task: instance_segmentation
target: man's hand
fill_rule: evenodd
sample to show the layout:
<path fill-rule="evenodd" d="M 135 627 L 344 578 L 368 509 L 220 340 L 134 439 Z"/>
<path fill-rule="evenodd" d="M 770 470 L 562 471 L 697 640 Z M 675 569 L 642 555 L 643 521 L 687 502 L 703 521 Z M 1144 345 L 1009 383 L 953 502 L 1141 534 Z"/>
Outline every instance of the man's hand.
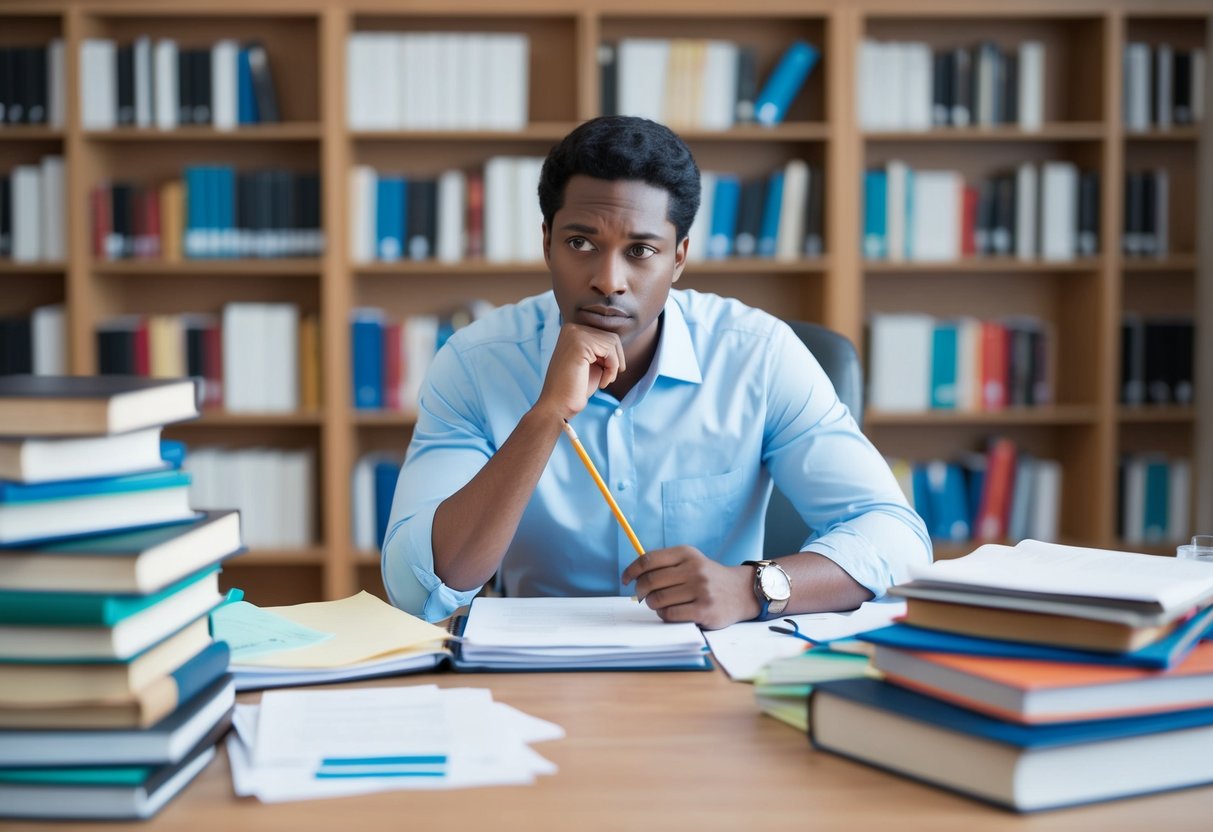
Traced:
<path fill-rule="evenodd" d="M 568 419 L 582 411 L 593 393 L 610 385 L 626 367 L 623 347 L 618 334 L 573 323 L 565 323 L 561 329 L 537 405 L 552 408 L 561 419 Z"/>
<path fill-rule="evenodd" d="M 714 561 L 692 546 L 677 546 L 648 552 L 629 565 L 622 575 L 623 585 L 636 580 L 636 594 L 666 622 L 693 622 L 707 629 L 718 629 L 740 621 L 753 619 L 760 613 L 760 607 L 753 591 L 754 568 L 750 566 L 728 567 Z"/>

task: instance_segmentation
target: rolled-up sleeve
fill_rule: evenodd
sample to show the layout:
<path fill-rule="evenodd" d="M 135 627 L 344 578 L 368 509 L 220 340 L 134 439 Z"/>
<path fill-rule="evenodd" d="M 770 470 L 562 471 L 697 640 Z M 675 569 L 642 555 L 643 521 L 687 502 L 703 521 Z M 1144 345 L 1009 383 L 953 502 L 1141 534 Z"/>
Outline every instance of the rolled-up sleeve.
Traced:
<path fill-rule="evenodd" d="M 812 532 L 800 548 L 828 557 L 879 599 L 890 586 L 906 579 L 911 565 L 925 565 L 932 560 L 931 542 L 924 523 L 908 503 L 886 461 L 860 430 L 815 357 L 787 327 L 778 327 L 770 353 L 767 418 L 764 439 L 764 461 L 776 485 L 786 494 Z"/>
<path fill-rule="evenodd" d="M 435 355 L 420 397 L 418 418 L 396 488 L 381 555 L 382 576 L 389 599 L 397 607 L 431 621 L 440 620 L 471 600 L 480 587 L 462 591 L 444 585 L 434 570 L 432 535 L 434 516 L 440 504 L 472 479 L 484 466 L 494 451 L 483 427 L 477 385 L 455 349 L 449 342 Z"/>

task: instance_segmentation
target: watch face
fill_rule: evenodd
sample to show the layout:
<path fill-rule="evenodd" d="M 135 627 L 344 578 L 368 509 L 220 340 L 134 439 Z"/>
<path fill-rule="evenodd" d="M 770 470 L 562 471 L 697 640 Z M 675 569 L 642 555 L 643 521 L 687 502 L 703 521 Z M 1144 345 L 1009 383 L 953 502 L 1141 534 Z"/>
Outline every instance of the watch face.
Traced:
<path fill-rule="evenodd" d="M 760 575 L 761 588 L 768 598 L 775 601 L 788 599 L 790 595 L 790 584 L 786 573 L 780 568 L 773 566 L 769 566 L 762 569 Z"/>

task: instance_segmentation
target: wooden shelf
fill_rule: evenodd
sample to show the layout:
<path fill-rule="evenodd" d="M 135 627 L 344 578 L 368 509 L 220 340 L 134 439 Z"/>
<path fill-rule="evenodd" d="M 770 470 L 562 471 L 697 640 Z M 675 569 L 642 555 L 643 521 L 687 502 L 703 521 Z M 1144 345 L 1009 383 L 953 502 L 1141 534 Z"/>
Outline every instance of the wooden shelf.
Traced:
<path fill-rule="evenodd" d="M 1094 141 L 1104 139 L 1108 132 L 1102 122 L 1063 122 L 1044 125 L 1037 131 L 1025 130 L 1013 125 L 1001 125 L 985 127 L 975 126 L 960 128 L 937 128 L 920 131 L 899 130 L 895 131 L 865 131 L 862 138 L 868 142 L 1029 142 L 1056 141 Z"/>
<path fill-rule="evenodd" d="M 224 562 L 224 569 L 257 566 L 317 566 L 325 564 L 325 550 L 319 546 L 301 549 L 252 549 Z"/>
<path fill-rule="evenodd" d="M 1120 137 L 1124 140 L 1130 142 L 1196 142 L 1200 136 L 1200 128 L 1193 126 L 1176 126 L 1168 129 L 1153 129 L 1143 132 L 1120 130 Z"/>
<path fill-rule="evenodd" d="M 220 130 L 205 126 L 183 126 L 167 130 L 127 127 L 101 131 L 87 131 L 83 134 L 87 140 L 98 142 L 191 142 L 201 141 L 228 142 L 261 142 L 318 141 L 323 135 L 321 124 L 310 122 L 299 123 L 266 124 L 241 126 L 232 130 Z"/>
<path fill-rule="evenodd" d="M 1193 253 L 1180 253 L 1157 259 L 1142 257 L 1121 257 L 1119 263 L 1121 270 L 1128 273 L 1140 273 L 1170 271 L 1191 271 L 1197 269 L 1197 256 Z"/>
<path fill-rule="evenodd" d="M 41 261 L 29 262 L 17 262 L 5 259 L 0 259 L 0 274 L 62 274 L 67 270 L 67 264 L 60 262 L 45 262 Z"/>
<path fill-rule="evenodd" d="M 350 138 L 358 142 L 406 141 L 411 142 L 500 142 L 557 141 L 577 126 L 575 122 L 542 122 L 530 124 L 518 130 L 359 130 L 349 132 Z"/>
<path fill-rule="evenodd" d="M 863 270 L 869 274 L 895 274 L 914 275 L 949 273 L 959 274 L 980 273 L 1026 273 L 1091 272 L 1101 269 L 1104 261 L 1101 257 L 1076 259 L 1071 261 L 1055 261 L 1023 260 L 1007 257 L 990 257 L 986 258 L 969 258 L 956 261 L 916 262 L 863 261 Z"/>
<path fill-rule="evenodd" d="M 1176 556 L 1176 547 L 1190 541 L 1186 540 L 1180 542 L 1168 543 L 1153 542 L 1149 543 L 1128 543 L 1122 540 L 1116 540 L 1110 545 L 1114 549 L 1120 551 L 1131 552 L 1161 556 Z"/>
<path fill-rule="evenodd" d="M 685 139 L 692 142 L 714 141 L 731 142 L 775 141 L 779 142 L 798 141 L 823 141 L 830 138 L 830 127 L 827 123 L 801 122 L 768 126 L 758 125 L 739 125 L 725 131 L 690 128 L 677 129 L 678 134 Z"/>
<path fill-rule="evenodd" d="M 1198 413 L 1194 406 L 1171 405 L 1154 405 L 1152 406 L 1121 406 L 1118 411 L 1118 418 L 1121 423 L 1143 424 L 1188 423 L 1195 422 Z"/>
<path fill-rule="evenodd" d="M 430 277 L 438 275 L 502 275 L 548 275 L 548 270 L 545 262 L 495 262 L 476 260 L 448 263 L 433 260 L 419 261 L 402 261 L 391 262 L 361 263 L 348 266 L 353 273 L 362 276 L 393 276 Z M 754 258 L 729 258 L 731 259 L 691 261 L 686 267 L 686 275 L 702 274 L 731 275 L 824 273 L 830 268 L 830 262 L 827 258 L 804 259 L 789 261 Z"/>
<path fill-rule="evenodd" d="M 0 127 L 0 142 L 38 141 L 42 142 L 61 141 L 64 137 L 64 131 L 60 128 L 30 125 L 7 125 Z"/>
<path fill-rule="evenodd" d="M 317 426 L 323 423 L 323 414 L 318 411 L 248 413 L 207 410 L 203 410 L 199 418 L 192 421 L 172 424 L 172 428 L 209 427 L 231 427 L 235 428 L 256 427 L 272 427 Z"/>
<path fill-rule="evenodd" d="M 320 259 L 299 258 L 295 259 L 230 259 L 214 258 L 210 259 L 195 259 L 172 262 L 159 260 L 135 260 L 93 261 L 90 267 L 94 273 L 112 275 L 135 275 L 196 276 L 213 274 L 232 275 L 269 275 L 318 277 L 322 272 L 323 265 Z"/>
<path fill-rule="evenodd" d="M 1095 405 L 1058 405 L 1053 406 L 1009 408 L 998 411 L 981 411 L 977 412 L 941 410 L 909 413 L 899 413 L 868 410 L 864 417 L 864 427 L 905 427 L 963 425 L 1017 426 L 1063 426 L 1093 424 L 1099 418 L 1099 408 Z"/>
<path fill-rule="evenodd" d="M 403 427 L 415 424 L 417 416 L 416 411 L 412 410 L 400 411 L 354 409 L 354 423 L 360 427 Z"/>

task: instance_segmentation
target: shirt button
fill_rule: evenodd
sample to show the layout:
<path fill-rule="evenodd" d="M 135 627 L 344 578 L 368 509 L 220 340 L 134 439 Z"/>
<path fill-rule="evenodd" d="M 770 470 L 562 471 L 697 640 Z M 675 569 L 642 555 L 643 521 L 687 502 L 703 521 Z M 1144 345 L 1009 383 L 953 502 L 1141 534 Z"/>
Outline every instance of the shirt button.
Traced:
<path fill-rule="evenodd" d="M 620 491 L 625 491 L 628 486 L 628 482 L 624 481 L 619 481 L 616 488 Z"/>
<path fill-rule="evenodd" d="M 614 412 L 614 416 L 618 417 L 623 415 L 623 411 L 622 408 L 617 408 Z"/>

